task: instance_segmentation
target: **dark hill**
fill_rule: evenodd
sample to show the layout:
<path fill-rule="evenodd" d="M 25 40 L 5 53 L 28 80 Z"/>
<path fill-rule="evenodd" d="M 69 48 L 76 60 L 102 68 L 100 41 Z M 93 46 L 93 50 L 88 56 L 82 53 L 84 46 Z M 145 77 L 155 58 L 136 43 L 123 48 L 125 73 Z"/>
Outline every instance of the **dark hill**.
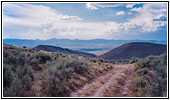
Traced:
<path fill-rule="evenodd" d="M 166 53 L 167 51 L 167 47 L 166 45 L 158 44 L 143 42 L 133 42 L 131 43 L 127 43 L 120 46 L 116 48 L 115 48 L 108 52 L 98 57 L 103 58 L 107 60 L 115 60 L 126 59 L 130 59 L 132 57 L 137 57 L 141 58 L 151 55 L 159 55 L 163 53 Z"/>
<path fill-rule="evenodd" d="M 92 57 L 96 57 L 96 55 L 88 53 L 82 52 L 77 51 L 64 48 L 54 46 L 46 45 L 39 45 L 35 47 L 33 47 L 37 49 L 46 51 L 51 52 L 58 52 L 66 54 L 72 54 L 80 56 Z"/>

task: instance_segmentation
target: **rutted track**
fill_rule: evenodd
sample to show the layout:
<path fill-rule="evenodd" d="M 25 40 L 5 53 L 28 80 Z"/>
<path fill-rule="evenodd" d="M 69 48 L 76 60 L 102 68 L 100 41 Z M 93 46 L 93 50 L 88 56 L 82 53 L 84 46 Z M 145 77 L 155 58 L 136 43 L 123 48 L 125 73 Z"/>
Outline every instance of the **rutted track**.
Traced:
<path fill-rule="evenodd" d="M 84 86 L 84 87 L 77 91 L 71 94 L 72 97 L 105 97 L 103 96 L 114 97 L 133 96 L 133 94 L 130 89 L 131 85 L 132 87 L 132 82 L 134 75 L 134 68 L 135 68 L 133 64 L 127 64 L 123 65 L 114 65 L 113 69 L 109 71 L 105 74 L 93 80 L 92 82 L 85 85 Z"/>

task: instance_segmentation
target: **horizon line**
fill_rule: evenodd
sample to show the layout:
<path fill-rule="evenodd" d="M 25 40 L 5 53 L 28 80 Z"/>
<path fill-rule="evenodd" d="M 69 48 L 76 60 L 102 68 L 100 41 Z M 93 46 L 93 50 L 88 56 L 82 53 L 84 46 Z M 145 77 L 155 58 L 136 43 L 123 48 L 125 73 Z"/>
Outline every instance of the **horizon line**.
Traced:
<path fill-rule="evenodd" d="M 55 39 L 58 40 L 88 40 L 86 41 L 91 40 L 128 40 L 126 41 L 131 40 L 147 40 L 145 41 L 150 40 L 164 41 L 167 41 L 167 39 L 163 40 L 161 39 L 157 40 L 159 39 L 104 39 L 100 38 L 92 39 L 73 39 L 63 38 L 59 39 L 55 38 L 45 39 L 25 39 L 19 38 L 21 39 L 17 38 L 3 38 L 3 40 L 8 39 L 12 39 L 25 40 L 44 40 L 42 41 Z"/>

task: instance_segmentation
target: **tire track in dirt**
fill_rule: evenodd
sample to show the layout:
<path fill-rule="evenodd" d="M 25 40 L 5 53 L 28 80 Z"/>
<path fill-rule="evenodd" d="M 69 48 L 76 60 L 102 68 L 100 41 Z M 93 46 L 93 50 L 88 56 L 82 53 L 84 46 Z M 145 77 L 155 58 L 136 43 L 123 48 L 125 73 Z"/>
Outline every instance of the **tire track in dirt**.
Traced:
<path fill-rule="evenodd" d="M 71 94 L 72 97 L 103 97 L 107 96 L 110 97 L 114 97 L 133 96 L 131 90 L 130 91 L 129 86 L 131 86 L 131 84 L 133 77 L 134 69 L 134 65 L 132 64 L 126 64 L 124 65 L 114 65 L 113 69 L 109 71 L 105 74 L 95 79 L 90 83 L 86 84 L 83 88 Z"/>

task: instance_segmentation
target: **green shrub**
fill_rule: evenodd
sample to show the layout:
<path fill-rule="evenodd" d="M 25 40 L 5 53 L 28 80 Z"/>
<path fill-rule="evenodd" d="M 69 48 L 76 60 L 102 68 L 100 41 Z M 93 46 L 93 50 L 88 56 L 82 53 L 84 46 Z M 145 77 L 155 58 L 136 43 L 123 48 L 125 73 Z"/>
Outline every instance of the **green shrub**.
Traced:
<path fill-rule="evenodd" d="M 39 52 L 35 54 L 35 58 L 39 60 L 40 63 L 44 63 L 45 65 L 46 61 L 51 60 L 51 57 L 47 54 L 40 52 Z"/>
<path fill-rule="evenodd" d="M 47 96 L 55 97 L 68 96 L 69 92 L 69 91 L 66 90 L 65 80 L 69 77 L 70 77 L 73 72 L 73 69 L 69 68 L 63 69 L 58 69 L 59 67 L 54 65 L 50 65 L 52 66 L 49 66 L 48 71 L 44 71 L 43 74 L 43 79 L 44 83 L 43 81 L 44 85 L 42 86 L 46 86 L 43 89 L 43 93 L 47 94 Z"/>
<path fill-rule="evenodd" d="M 41 70 L 42 69 L 39 65 L 39 61 L 36 59 L 34 58 L 30 60 L 30 64 L 32 65 L 35 70 Z"/>
<path fill-rule="evenodd" d="M 69 61 L 68 58 L 63 58 L 57 57 L 59 58 L 55 58 L 57 59 L 52 61 L 47 61 L 46 64 L 47 67 L 48 65 L 48 70 L 44 71 L 43 72 L 43 79 L 41 80 L 44 80 L 44 87 L 45 85 L 43 92 L 49 96 L 69 96 L 70 90 L 70 86 L 67 85 L 67 82 L 70 78 L 71 80 L 72 75 L 76 73 L 81 75 L 85 75 L 87 71 L 88 67 L 88 65 L 86 61 L 87 60 L 73 60 Z"/>
<path fill-rule="evenodd" d="M 98 60 L 97 58 L 98 62 L 104 62 L 106 61 L 102 58 L 98 58 Z"/>
<path fill-rule="evenodd" d="M 26 58 L 26 57 L 24 53 L 20 53 L 16 56 L 17 62 L 16 61 L 17 65 L 23 66 L 25 62 Z"/>
<path fill-rule="evenodd" d="M 74 61 L 68 64 L 67 66 L 72 67 L 75 71 L 76 73 L 80 74 L 84 74 L 87 70 L 88 67 L 87 62 L 82 60 L 83 61 Z"/>
<path fill-rule="evenodd" d="M 140 59 L 137 63 L 137 64 L 139 67 L 135 70 L 136 74 L 143 73 L 144 73 L 144 76 L 139 77 L 136 81 L 136 85 L 142 87 L 139 87 L 139 88 L 141 95 L 139 96 L 151 96 L 156 97 L 154 96 L 159 97 L 166 96 L 167 94 L 166 89 L 167 91 L 167 58 L 166 54 L 163 54 L 159 56 L 149 56 L 144 59 Z M 147 95 L 144 94 L 148 93 L 147 94 Z M 144 84 L 146 83 L 147 85 Z"/>
<path fill-rule="evenodd" d="M 137 72 L 135 73 L 139 74 L 144 73 L 142 74 L 147 74 L 149 72 L 148 68 L 141 68 L 135 71 Z"/>
<path fill-rule="evenodd" d="M 95 64 L 97 61 L 97 59 L 96 58 L 92 58 L 91 57 L 90 62 L 94 62 Z"/>
<path fill-rule="evenodd" d="M 129 60 L 128 64 L 129 62 L 129 64 L 136 63 L 139 59 L 140 58 L 133 57 Z"/>
<path fill-rule="evenodd" d="M 3 60 L 3 94 L 6 98 L 7 97 L 24 96 L 28 91 L 31 87 L 30 85 L 31 85 L 33 77 L 32 72 L 31 75 L 28 66 L 29 68 L 29 66 L 26 61 L 26 57 L 24 53 L 23 54 L 21 50 L 16 50 L 16 52 L 14 53 L 10 51 L 6 50 L 5 49 Z"/>
<path fill-rule="evenodd" d="M 22 91 L 20 91 L 22 87 L 22 83 L 20 79 L 18 77 L 14 77 L 11 83 L 11 86 L 9 87 L 4 88 L 3 93 L 4 97 L 13 97 L 20 96 L 21 92 Z"/>
<path fill-rule="evenodd" d="M 4 63 L 12 64 L 16 65 L 17 60 L 15 56 L 12 54 L 10 53 L 6 55 L 8 57 L 4 57 L 3 62 Z"/>
<path fill-rule="evenodd" d="M 4 82 L 3 87 L 5 88 L 10 86 L 12 81 L 15 76 L 15 75 L 12 70 L 12 69 L 14 66 L 7 64 L 3 64 L 3 84 Z"/>
<path fill-rule="evenodd" d="M 159 61 L 156 59 L 154 59 L 149 62 L 150 67 L 154 68 L 155 67 L 159 64 Z"/>
<path fill-rule="evenodd" d="M 141 59 L 137 61 L 137 65 L 141 67 L 145 67 L 144 60 L 145 59 Z"/>
<path fill-rule="evenodd" d="M 23 48 L 28 48 L 25 46 L 23 46 Z"/>
<path fill-rule="evenodd" d="M 146 81 L 145 77 L 138 77 L 135 81 L 135 82 L 138 87 L 144 88 L 147 83 L 147 79 Z"/>

